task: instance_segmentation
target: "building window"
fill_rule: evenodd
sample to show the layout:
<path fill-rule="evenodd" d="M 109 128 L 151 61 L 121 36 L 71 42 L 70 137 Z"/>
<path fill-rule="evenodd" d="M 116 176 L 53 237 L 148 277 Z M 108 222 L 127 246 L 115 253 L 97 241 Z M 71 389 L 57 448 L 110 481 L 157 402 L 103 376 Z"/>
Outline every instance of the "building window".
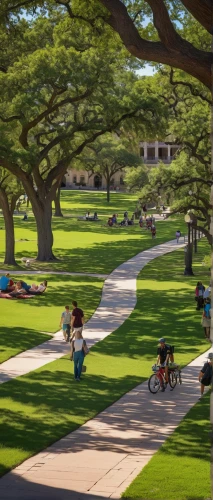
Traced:
<path fill-rule="evenodd" d="M 144 149 L 142 146 L 140 149 L 140 156 L 144 158 Z"/>
<path fill-rule="evenodd" d="M 124 185 L 124 180 L 122 176 L 120 178 L 120 185 Z"/>
<path fill-rule="evenodd" d="M 77 176 L 75 174 L 73 177 L 73 183 L 75 184 L 77 181 Z"/>
<path fill-rule="evenodd" d="M 111 180 L 111 185 L 114 186 L 115 181 L 113 177 Z"/>
<path fill-rule="evenodd" d="M 85 183 L 85 176 L 81 175 L 80 178 L 80 185 L 86 184 Z"/>

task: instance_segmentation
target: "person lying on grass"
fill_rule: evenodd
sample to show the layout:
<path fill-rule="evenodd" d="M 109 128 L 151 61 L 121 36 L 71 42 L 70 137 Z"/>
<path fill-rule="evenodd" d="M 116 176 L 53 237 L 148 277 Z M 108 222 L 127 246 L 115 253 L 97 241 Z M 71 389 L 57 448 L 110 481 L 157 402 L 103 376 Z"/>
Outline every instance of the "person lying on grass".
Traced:
<path fill-rule="evenodd" d="M 45 279 L 40 285 L 32 284 L 31 288 L 27 291 L 31 294 L 40 294 L 44 292 L 46 290 L 47 286 L 47 282 Z"/>

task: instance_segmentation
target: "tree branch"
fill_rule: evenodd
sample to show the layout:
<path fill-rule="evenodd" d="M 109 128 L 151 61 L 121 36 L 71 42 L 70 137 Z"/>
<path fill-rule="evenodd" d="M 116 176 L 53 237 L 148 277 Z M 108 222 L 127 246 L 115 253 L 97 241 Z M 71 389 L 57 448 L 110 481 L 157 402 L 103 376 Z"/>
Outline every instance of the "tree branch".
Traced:
<path fill-rule="evenodd" d="M 211 72 L 212 56 L 211 52 L 205 52 L 198 49 L 179 35 L 175 30 L 169 18 L 169 14 L 162 0 L 145 0 L 149 4 L 152 10 L 154 17 L 154 21 L 158 31 L 161 41 L 157 42 L 148 41 L 142 38 L 128 13 L 126 6 L 119 0 L 99 0 L 108 10 L 110 14 L 107 20 L 108 24 L 119 34 L 122 41 L 131 54 L 143 60 L 157 62 L 181 69 L 195 77 L 211 89 Z"/>
<path fill-rule="evenodd" d="M 174 72 L 173 68 L 171 68 L 170 73 L 170 83 L 175 86 L 180 85 L 184 86 L 189 88 L 192 95 L 196 97 L 200 97 L 200 99 L 206 102 L 211 105 L 211 99 L 209 99 L 200 92 L 193 87 L 193 85 L 188 82 L 179 80 L 178 81 L 174 81 Z"/>
<path fill-rule="evenodd" d="M 212 1 L 210 0 L 181 0 L 182 3 L 186 8 L 209 33 L 212 34 L 212 26 L 213 14 L 212 12 L 213 8 Z"/>

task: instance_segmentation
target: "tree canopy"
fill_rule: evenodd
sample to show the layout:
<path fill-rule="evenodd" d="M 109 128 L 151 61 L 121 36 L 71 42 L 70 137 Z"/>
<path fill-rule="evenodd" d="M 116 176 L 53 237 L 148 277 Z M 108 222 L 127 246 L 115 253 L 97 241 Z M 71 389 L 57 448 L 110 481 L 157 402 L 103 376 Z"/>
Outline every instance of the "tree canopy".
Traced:
<path fill-rule="evenodd" d="M 108 24 L 114 31 L 118 33 L 124 45 L 131 54 L 142 61 L 152 61 L 180 69 L 196 78 L 211 90 L 211 65 L 213 61 L 211 49 L 212 19 L 212 0 L 206 0 L 74 0 L 9 0 L 1 0 L 1 16 L 4 22 L 10 14 L 14 15 L 24 8 L 33 15 L 41 9 L 55 10 L 56 7 L 67 12 L 70 18 L 76 18 L 96 29 L 98 28 L 101 37 L 104 22 Z M 197 37 L 192 35 L 190 29 L 191 19 L 197 26 Z"/>

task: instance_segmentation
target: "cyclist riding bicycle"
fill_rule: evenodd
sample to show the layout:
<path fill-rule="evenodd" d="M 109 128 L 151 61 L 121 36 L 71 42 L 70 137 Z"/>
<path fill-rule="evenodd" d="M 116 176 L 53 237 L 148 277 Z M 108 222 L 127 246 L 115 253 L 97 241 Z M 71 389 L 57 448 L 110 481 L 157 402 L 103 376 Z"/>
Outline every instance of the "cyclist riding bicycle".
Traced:
<path fill-rule="evenodd" d="M 158 347 L 157 352 L 158 357 L 157 360 L 157 364 L 161 366 L 160 371 L 163 374 L 165 370 L 165 380 L 167 384 L 168 382 L 168 364 L 169 360 L 173 362 L 174 362 L 173 350 L 171 346 L 167 344 L 164 338 L 160 338 L 159 341 L 160 346 Z"/>

